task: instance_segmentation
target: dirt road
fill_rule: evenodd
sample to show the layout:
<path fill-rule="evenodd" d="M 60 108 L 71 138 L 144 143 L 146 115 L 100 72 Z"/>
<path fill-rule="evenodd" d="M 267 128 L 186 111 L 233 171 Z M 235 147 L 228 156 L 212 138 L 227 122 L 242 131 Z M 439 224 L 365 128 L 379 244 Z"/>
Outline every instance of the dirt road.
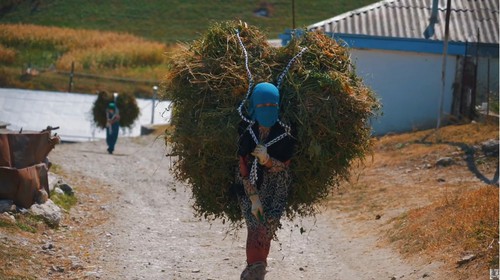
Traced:
<path fill-rule="evenodd" d="M 152 136 L 132 138 L 119 138 L 114 155 L 107 155 L 105 142 L 92 142 L 58 145 L 50 155 L 51 161 L 60 166 L 68 173 L 78 173 L 98 181 L 114 195 L 111 201 L 103 202 L 101 209 L 111 212 L 111 218 L 103 224 L 88 231 L 94 236 L 91 250 L 95 260 L 95 268 L 85 274 L 86 278 L 117 279 L 238 279 L 245 265 L 245 229 L 232 230 L 220 221 L 211 223 L 194 217 L 190 199 L 190 190 L 183 184 L 175 181 L 169 171 L 170 159 L 165 156 L 166 152 L 162 139 L 157 140 Z M 268 273 L 266 279 L 335 279 L 343 280 L 358 279 L 440 279 L 439 264 L 416 260 L 409 263 L 401 259 L 399 255 L 389 248 L 380 247 L 379 237 L 373 234 L 380 225 L 377 221 L 361 223 L 348 219 L 347 215 L 326 209 L 315 218 L 308 218 L 285 223 L 284 228 L 278 232 L 279 242 L 273 242 L 268 262 Z M 300 234 L 301 226 L 305 229 L 306 233 Z"/>

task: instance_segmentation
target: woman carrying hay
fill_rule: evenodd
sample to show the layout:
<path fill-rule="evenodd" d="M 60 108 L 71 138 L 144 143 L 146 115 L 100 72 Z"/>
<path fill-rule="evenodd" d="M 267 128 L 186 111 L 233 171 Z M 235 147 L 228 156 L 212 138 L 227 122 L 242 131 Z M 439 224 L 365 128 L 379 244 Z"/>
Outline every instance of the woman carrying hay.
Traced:
<path fill-rule="evenodd" d="M 328 196 L 332 187 L 348 177 L 350 164 L 355 158 L 363 158 L 371 146 L 371 130 L 367 122 L 379 107 L 377 98 L 356 74 L 347 50 L 322 32 L 307 32 L 301 36 L 297 36 L 285 47 L 277 49 L 271 48 L 256 28 L 235 22 L 226 22 L 212 26 L 204 37 L 196 41 L 172 60 L 172 70 L 167 76 L 165 97 L 176 105 L 172 113 L 172 126 L 176 128 L 167 134 L 172 145 L 172 154 L 179 157 L 173 168 L 176 179 L 190 182 L 195 200 L 194 207 L 198 214 L 206 218 L 226 218 L 236 223 L 244 217 L 248 230 L 246 249 L 247 266 L 241 274 L 241 279 L 264 279 L 271 241 L 280 225 L 280 220 L 285 212 L 288 217 L 313 215 L 316 211 L 315 204 Z M 239 166 L 236 176 L 230 173 L 234 168 L 236 159 L 232 147 L 239 132 L 238 148 Z M 239 58 L 243 53 L 248 81 L 243 81 Z M 250 67 L 254 67 L 258 81 L 272 80 L 274 84 L 264 83 L 255 85 Z M 289 74 L 292 64 L 307 51 L 300 64 Z M 238 127 L 238 118 L 232 107 L 238 103 L 238 116 L 243 120 Z M 293 130 L 278 118 L 278 112 L 283 119 L 292 124 Z M 242 101 L 242 89 L 247 85 L 247 91 Z M 236 32 L 237 47 L 231 35 Z M 282 73 L 274 81 L 274 75 L 283 69 Z M 290 165 L 292 156 L 300 159 Z M 235 189 L 239 199 L 233 199 Z M 243 41 L 250 47 L 247 52 Z M 293 58 L 284 64 L 294 52 Z"/>
<path fill-rule="evenodd" d="M 97 98 L 94 103 L 92 108 L 93 122 L 96 127 L 106 130 L 106 138 L 107 150 L 110 155 L 114 152 L 116 143 L 119 135 L 120 127 L 129 128 L 133 126 L 139 115 L 140 111 L 135 96 L 132 94 L 122 93 L 118 99 L 118 93 L 114 93 L 112 94 L 106 91 L 99 91 L 97 94 Z"/>
<path fill-rule="evenodd" d="M 241 279 L 264 279 L 271 242 L 280 224 L 280 219 L 286 207 L 288 190 L 291 180 L 288 167 L 294 151 L 295 141 L 285 127 L 278 123 L 279 103 L 279 89 L 270 83 L 261 83 L 256 85 L 250 97 L 250 115 L 252 123 L 242 122 L 239 131 L 240 135 L 239 142 L 239 172 L 237 180 L 243 187 L 244 192 L 240 192 L 238 197 L 241 210 L 247 226 L 247 237 L 246 248 L 247 266 L 241 275 Z"/>

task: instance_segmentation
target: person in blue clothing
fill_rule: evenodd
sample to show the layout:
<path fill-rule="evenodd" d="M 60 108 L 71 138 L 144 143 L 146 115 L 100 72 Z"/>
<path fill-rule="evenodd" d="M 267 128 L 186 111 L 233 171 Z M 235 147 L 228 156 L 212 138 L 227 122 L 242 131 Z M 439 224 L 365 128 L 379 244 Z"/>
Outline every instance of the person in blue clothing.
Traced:
<path fill-rule="evenodd" d="M 112 102 L 108 104 L 108 108 L 106 110 L 107 123 L 106 128 L 106 142 L 108 147 L 107 150 L 110 155 L 114 152 L 116 142 L 117 142 L 119 132 L 120 122 L 119 124 L 120 117 L 118 109 L 115 104 L 116 103 Z"/>

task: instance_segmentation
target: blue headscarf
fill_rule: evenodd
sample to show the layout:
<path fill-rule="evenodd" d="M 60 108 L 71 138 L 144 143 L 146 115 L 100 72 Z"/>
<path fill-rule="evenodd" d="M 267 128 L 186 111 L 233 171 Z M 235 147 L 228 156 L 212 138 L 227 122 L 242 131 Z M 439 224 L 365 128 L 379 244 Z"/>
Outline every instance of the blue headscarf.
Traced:
<path fill-rule="evenodd" d="M 276 123 L 278 119 L 279 109 L 279 91 L 277 87 L 270 83 L 264 82 L 256 85 L 254 88 L 250 97 L 250 115 L 252 120 L 256 121 L 261 125 L 265 127 L 272 127 Z"/>

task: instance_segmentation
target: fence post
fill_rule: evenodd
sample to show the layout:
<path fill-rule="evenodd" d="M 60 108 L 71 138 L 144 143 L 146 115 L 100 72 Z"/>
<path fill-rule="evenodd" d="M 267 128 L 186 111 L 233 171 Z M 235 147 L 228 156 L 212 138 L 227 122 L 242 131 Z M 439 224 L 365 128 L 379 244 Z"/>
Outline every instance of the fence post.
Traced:
<path fill-rule="evenodd" d="M 151 124 L 155 123 L 154 122 L 155 103 L 155 101 L 157 93 L 158 88 L 157 86 L 153 86 L 153 90 L 152 103 L 152 109 L 151 120 Z"/>
<path fill-rule="evenodd" d="M 69 81 L 68 92 L 72 92 L 73 83 L 74 71 L 74 60 L 71 65 L 71 69 Z"/>

